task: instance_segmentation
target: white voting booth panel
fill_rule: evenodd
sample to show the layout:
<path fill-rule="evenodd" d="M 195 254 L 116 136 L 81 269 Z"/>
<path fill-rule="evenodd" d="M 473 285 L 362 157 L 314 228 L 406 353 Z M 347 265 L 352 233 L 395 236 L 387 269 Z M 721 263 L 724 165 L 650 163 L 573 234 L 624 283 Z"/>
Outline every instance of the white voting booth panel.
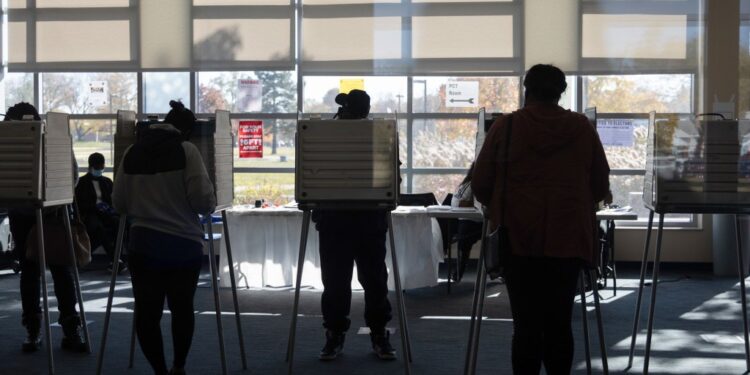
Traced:
<path fill-rule="evenodd" d="M 35 208 L 36 224 L 38 230 L 36 239 L 39 249 L 38 262 L 42 279 L 43 321 L 43 329 L 48 359 L 48 369 L 50 374 L 54 374 L 54 369 L 49 312 L 44 235 L 44 218 L 42 207 L 65 206 L 63 220 L 66 232 L 66 244 L 55 244 L 55 246 L 66 246 L 70 252 L 71 260 L 75 258 L 68 207 L 73 202 L 74 194 L 74 178 L 72 140 L 69 130 L 69 118 L 67 114 L 49 112 L 46 117 L 46 122 L 34 121 L 16 121 L 4 122 L 0 127 L 0 206 Z M 90 339 L 77 270 L 74 265 L 73 270 L 75 291 L 79 306 L 87 350 L 90 351 Z"/>
<path fill-rule="evenodd" d="M 198 148 L 201 154 L 209 176 L 214 184 L 217 198 L 217 210 L 224 208 L 231 207 L 234 199 L 233 174 L 233 145 L 229 112 L 220 110 L 215 113 L 216 118 L 206 121 L 198 121 L 189 140 Z"/>
<path fill-rule="evenodd" d="M 116 130 L 114 138 L 115 143 L 114 148 L 114 155 L 113 166 L 114 174 L 116 174 L 126 150 L 136 141 L 136 113 L 133 111 L 118 110 L 117 117 Z"/>
<path fill-rule="evenodd" d="M 214 185 L 217 197 L 217 210 L 231 206 L 234 199 L 233 174 L 233 145 L 229 112 L 220 110 L 215 113 L 215 119 L 203 120 L 196 121 L 190 140 L 199 150 L 210 178 Z M 127 148 L 136 142 L 138 127 L 146 127 L 153 122 L 147 122 L 136 124 L 136 113 L 131 111 L 118 111 L 117 126 L 115 137 L 115 154 L 114 167 L 116 171 Z"/>
<path fill-rule="evenodd" d="M 67 115 L 58 113 L 47 113 L 47 124 L 39 121 L 13 121 L 4 123 L 0 128 L 0 197 L 5 201 L 32 202 L 46 206 L 51 206 L 72 203 L 74 193 L 73 178 L 72 141 L 69 131 Z"/>
<path fill-rule="evenodd" d="M 298 122 L 297 133 L 296 167 L 298 172 L 295 176 L 296 182 L 295 198 L 298 203 L 312 203 L 354 201 L 364 203 L 381 203 L 395 205 L 399 192 L 398 171 L 398 136 L 396 120 L 304 120 Z"/>
<path fill-rule="evenodd" d="M 750 134 L 750 128 L 735 120 L 697 120 L 692 117 L 669 114 L 658 114 L 651 112 L 649 120 L 649 128 L 647 146 L 647 160 L 643 199 L 648 207 L 658 207 L 669 205 L 750 205 L 750 161 L 748 151 L 743 154 L 742 144 Z"/>

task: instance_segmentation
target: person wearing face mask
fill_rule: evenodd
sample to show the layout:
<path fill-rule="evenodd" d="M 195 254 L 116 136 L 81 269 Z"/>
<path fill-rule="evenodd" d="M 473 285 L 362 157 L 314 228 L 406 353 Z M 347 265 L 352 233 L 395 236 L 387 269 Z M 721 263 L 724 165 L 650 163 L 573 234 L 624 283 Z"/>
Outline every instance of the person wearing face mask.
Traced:
<path fill-rule="evenodd" d="M 76 202 L 91 242 L 92 250 L 102 246 L 110 260 L 109 271 L 112 268 L 119 218 L 112 208 L 112 199 L 113 181 L 107 177 L 103 176 L 103 171 L 105 167 L 105 157 L 99 153 L 92 153 L 88 159 L 88 172 L 80 178 L 75 190 Z M 126 267 L 124 262 L 120 259 L 119 272 L 125 271 Z"/>

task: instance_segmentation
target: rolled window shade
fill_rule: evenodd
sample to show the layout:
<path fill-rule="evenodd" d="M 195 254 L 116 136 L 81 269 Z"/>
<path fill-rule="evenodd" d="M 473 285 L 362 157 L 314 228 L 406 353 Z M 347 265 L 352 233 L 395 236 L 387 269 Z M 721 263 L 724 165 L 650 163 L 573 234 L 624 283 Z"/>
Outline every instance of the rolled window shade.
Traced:
<path fill-rule="evenodd" d="M 382 74 L 401 73 L 405 69 L 402 40 L 403 32 L 403 10 L 401 5 L 391 0 L 341 0 L 337 2 L 332 0 L 303 0 L 303 17 L 301 31 L 302 38 L 300 66 L 303 72 L 315 74 Z"/>
<path fill-rule="evenodd" d="M 187 69 L 191 67 L 192 60 L 191 56 L 192 38 L 190 33 L 191 21 L 190 16 L 191 8 L 189 3 L 184 0 L 150 0 L 141 2 L 140 13 L 140 36 L 141 68 L 148 69 Z M 172 17 L 164 17 L 163 14 L 170 14 Z"/>
<path fill-rule="evenodd" d="M 262 5 L 290 5 L 290 0 L 254 0 L 251 2 L 247 0 L 193 0 L 193 6 L 222 6 L 245 5 L 253 5 L 257 6 Z"/>
<path fill-rule="evenodd" d="M 137 21 L 137 10 L 130 0 L 106 0 L 101 2 L 90 0 L 36 0 L 36 8 L 12 8 L 8 10 L 9 40 L 9 71 L 57 71 L 136 70 L 138 61 L 137 40 L 135 40 Z"/>
<path fill-rule="evenodd" d="M 553 64 L 567 72 L 575 72 L 578 68 L 579 19 L 578 0 L 524 0 L 524 29 L 525 53 L 524 58 L 526 70 L 536 64 Z"/>
<path fill-rule="evenodd" d="M 25 0 L 8 0 L 8 8 L 11 9 L 21 9 L 26 8 L 26 5 L 27 1 Z"/>
<path fill-rule="evenodd" d="M 123 20 L 121 21 L 45 21 L 36 23 L 36 30 L 37 62 L 41 63 L 64 62 L 118 62 L 130 60 L 130 34 L 129 21 Z"/>
<path fill-rule="evenodd" d="M 292 60 L 291 51 L 291 19 L 198 19 L 193 21 L 193 54 L 194 62 L 197 67 L 208 65 L 226 65 L 222 63 L 245 62 L 255 62 L 258 67 L 284 65 L 290 65 Z"/>
<path fill-rule="evenodd" d="M 327 18 L 303 19 L 303 57 L 305 61 L 363 61 L 381 59 L 401 59 L 401 17 L 352 17 L 350 18 Z"/>
<path fill-rule="evenodd" d="M 589 58 L 654 59 L 678 59 L 682 60 L 687 58 L 687 15 L 655 15 L 633 14 L 618 15 L 584 14 L 582 24 L 583 29 L 582 50 L 582 58 Z"/>
<path fill-rule="evenodd" d="M 27 22 L 8 22 L 8 61 L 10 64 L 15 63 L 27 63 Z"/>
<path fill-rule="evenodd" d="M 36 0 L 36 7 L 39 8 L 101 8 L 124 7 L 130 7 L 130 0 Z"/>
<path fill-rule="evenodd" d="M 412 22 L 412 55 L 414 59 L 427 58 L 514 58 L 513 33 L 513 17 L 509 15 L 495 15 L 491 16 L 453 16 L 413 17 Z"/>
<path fill-rule="evenodd" d="M 579 73 L 585 74 L 662 73 L 687 73 L 697 70 L 699 57 L 700 13 L 700 2 L 688 0 L 666 0 L 638 1 L 626 4 L 619 2 L 599 0 L 582 2 L 581 21 Z"/>
<path fill-rule="evenodd" d="M 193 3 L 203 5 L 193 7 L 192 32 L 192 67 L 204 69 L 294 70 L 294 40 L 293 36 L 294 8 L 289 1 L 265 0 L 249 5 L 231 5 L 239 2 L 232 0 L 197 0 Z"/>

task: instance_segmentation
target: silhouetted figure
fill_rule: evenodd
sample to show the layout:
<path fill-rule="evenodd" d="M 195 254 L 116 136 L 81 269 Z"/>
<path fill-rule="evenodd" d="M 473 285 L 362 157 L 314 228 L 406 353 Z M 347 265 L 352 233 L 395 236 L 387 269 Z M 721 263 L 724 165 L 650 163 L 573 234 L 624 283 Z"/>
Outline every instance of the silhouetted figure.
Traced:
<path fill-rule="evenodd" d="M 153 124 L 139 134 L 138 141 L 126 151 L 114 185 L 113 204 L 118 213 L 126 215 L 132 221 L 129 243 L 129 262 L 136 308 L 135 315 L 137 336 L 143 352 L 156 374 L 183 374 L 194 331 L 194 315 L 193 300 L 202 263 L 203 230 L 199 215 L 209 215 L 215 210 L 216 202 L 215 193 L 199 151 L 193 144 L 185 141 L 185 135 L 179 129 L 187 131 L 193 127 L 196 117 L 179 102 L 170 101 L 171 110 L 163 123 Z M 168 373 L 163 347 L 160 325 L 165 298 L 171 313 L 174 359 L 172 368 Z"/>
<path fill-rule="evenodd" d="M 503 222 L 508 228 L 512 251 L 505 277 L 512 311 L 514 330 L 512 345 L 513 374 L 538 374 L 543 363 L 547 374 L 570 374 L 574 349 L 571 320 L 577 278 L 583 263 L 592 264 L 595 260 L 594 237 L 595 219 L 594 204 L 604 199 L 609 187 L 609 168 L 602 145 L 594 129 L 583 115 L 562 108 L 556 105 L 567 86 L 564 73 L 552 65 L 535 65 L 527 73 L 524 80 L 526 95 L 524 108 L 499 118 L 492 126 L 476 162 L 471 186 L 477 199 L 490 208 L 491 231 L 501 222 L 503 165 L 508 125 L 512 120 L 507 173 L 507 205 Z"/>
<path fill-rule="evenodd" d="M 113 184 L 112 180 L 103 175 L 105 164 L 105 157 L 100 153 L 92 153 L 88 159 L 88 172 L 78 180 L 75 190 L 76 202 L 89 237 L 92 251 L 102 246 L 109 258 L 110 262 L 108 269 L 111 271 L 114 258 L 116 237 L 119 223 L 119 217 L 112 207 L 112 194 Z M 118 270 L 123 273 L 127 268 L 125 263 L 120 259 Z"/>
<path fill-rule="evenodd" d="M 391 306 L 388 300 L 388 273 L 385 262 L 386 252 L 387 212 L 381 210 L 357 211 L 315 210 L 312 216 L 319 234 L 321 273 L 324 289 L 321 300 L 323 319 L 323 325 L 326 329 L 326 343 L 319 355 L 320 360 L 334 360 L 343 348 L 346 331 L 350 328 L 351 284 L 354 262 L 357 266 L 358 280 L 364 289 L 365 297 L 365 321 L 370 330 L 371 344 L 376 355 L 381 359 L 391 360 L 396 358 L 395 351 L 390 343 L 386 325 L 391 319 Z M 335 118 L 347 120 L 354 119 L 366 119 L 370 110 L 370 96 L 363 90 L 353 90 L 346 94 L 339 94 L 335 100 L 341 106 Z"/>
<path fill-rule="evenodd" d="M 27 336 L 22 345 L 22 351 L 27 352 L 35 352 L 41 347 L 41 339 L 40 332 L 42 321 L 42 310 L 40 305 L 41 291 L 41 281 L 40 266 L 38 262 L 27 259 L 26 254 L 29 243 L 37 239 L 29 237 L 31 229 L 35 226 L 36 220 L 34 209 L 10 209 L 9 214 L 10 227 L 14 245 L 13 252 L 21 267 L 20 285 L 22 308 L 22 323 L 27 331 Z M 73 266 L 47 264 L 54 282 L 54 293 L 57 300 L 59 313 L 58 322 L 61 326 L 64 334 L 61 345 L 63 349 L 76 352 L 86 352 L 86 346 L 80 333 L 81 321 L 76 308 L 77 303 L 73 270 Z M 3 121 L 16 121 L 31 118 L 39 122 L 40 117 L 35 107 L 29 103 L 21 102 L 9 108 Z M 67 211 L 62 207 L 52 207 L 43 209 L 44 221 L 62 223 L 63 216 Z M 57 243 L 51 241 L 45 241 L 45 249 L 46 253 L 57 252 L 70 252 L 67 242 Z M 75 181 L 77 175 L 77 165 L 73 157 L 72 177 Z"/>

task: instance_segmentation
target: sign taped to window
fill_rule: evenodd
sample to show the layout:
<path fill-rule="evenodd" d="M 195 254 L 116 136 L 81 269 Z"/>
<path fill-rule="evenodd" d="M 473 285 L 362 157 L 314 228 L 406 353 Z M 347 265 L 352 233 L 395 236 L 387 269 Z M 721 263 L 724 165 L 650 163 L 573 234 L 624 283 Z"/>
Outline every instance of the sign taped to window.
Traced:
<path fill-rule="evenodd" d="M 633 147 L 634 143 L 634 122 L 630 119 L 598 119 L 597 124 L 597 129 L 601 141 L 604 146 L 617 147 Z"/>
<path fill-rule="evenodd" d="M 237 98 L 236 111 L 241 112 L 260 112 L 262 109 L 262 96 L 263 86 L 261 81 L 253 79 L 238 79 L 238 93 Z"/>
<path fill-rule="evenodd" d="M 449 81 L 446 85 L 445 106 L 449 108 L 473 108 L 478 107 L 479 87 L 479 81 Z"/>
<path fill-rule="evenodd" d="M 259 120 L 245 120 L 239 122 L 238 132 L 238 136 L 239 158 L 263 158 L 263 121 Z"/>

